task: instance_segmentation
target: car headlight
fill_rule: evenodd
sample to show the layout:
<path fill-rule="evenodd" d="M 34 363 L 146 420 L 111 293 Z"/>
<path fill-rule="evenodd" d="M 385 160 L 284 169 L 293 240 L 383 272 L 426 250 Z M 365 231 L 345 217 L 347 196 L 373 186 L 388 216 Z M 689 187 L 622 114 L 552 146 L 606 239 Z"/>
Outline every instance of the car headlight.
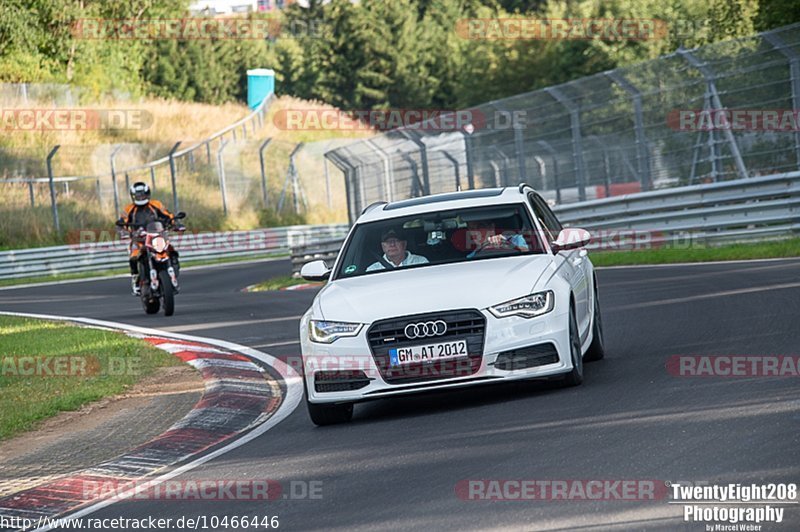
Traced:
<path fill-rule="evenodd" d="M 518 316 L 526 318 L 536 317 L 547 313 L 553 310 L 554 306 L 554 293 L 550 290 L 536 293 L 489 307 L 489 311 L 495 316 L 499 318 L 514 316 Z"/>
<path fill-rule="evenodd" d="M 311 341 L 319 343 L 331 343 L 342 337 L 352 337 L 358 335 L 363 325 L 359 323 L 351 323 L 316 320 L 309 320 L 309 337 Z"/>

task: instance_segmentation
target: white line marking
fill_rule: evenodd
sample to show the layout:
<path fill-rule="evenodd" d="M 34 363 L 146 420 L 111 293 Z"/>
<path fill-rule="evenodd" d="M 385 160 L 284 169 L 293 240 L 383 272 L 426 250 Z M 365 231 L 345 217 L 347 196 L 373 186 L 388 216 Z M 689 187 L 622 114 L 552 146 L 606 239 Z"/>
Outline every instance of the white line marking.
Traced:
<path fill-rule="evenodd" d="M 787 283 L 748 288 L 723 291 L 707 294 L 703 294 L 685 297 L 659 300 L 612 307 L 607 310 L 611 311 L 627 310 L 679 303 L 722 297 L 762 292 L 763 291 L 788 289 L 793 288 L 800 288 L 800 282 L 796 283 Z"/>
<path fill-rule="evenodd" d="M 596 269 L 620 269 L 643 268 L 663 268 L 677 266 L 691 266 L 714 265 L 734 264 L 753 263 L 784 261 L 799 261 L 800 257 L 781 257 L 777 258 L 755 259 L 722 260 L 720 261 L 693 262 L 677 263 L 651 264 L 631 265 L 607 266 L 597 266 Z"/>
<path fill-rule="evenodd" d="M 286 316 L 284 317 L 247 320 L 214 322 L 166 327 L 162 330 L 173 332 L 183 332 L 231 327 L 267 323 L 287 321 L 300 320 L 302 316 Z"/>
<path fill-rule="evenodd" d="M 300 403 L 304 393 L 300 375 L 290 366 L 270 355 L 248 347 L 226 341 L 165 332 L 159 330 L 94 319 L 38 314 L 0 311 L 1 315 L 67 321 L 89 325 L 134 332 L 149 335 L 167 337 L 183 340 L 200 342 L 209 344 L 250 356 L 269 366 L 281 375 L 286 386 L 286 396 L 277 411 L 266 421 L 238 439 L 215 451 L 153 479 L 147 483 L 148 487 L 156 485 L 194 469 L 247 443 L 262 435 L 286 418 L 295 410 Z M 70 515 L 65 515 L 64 518 L 80 518 L 114 504 L 125 497 L 120 497 L 99 502 Z M 36 529 L 36 532 L 42 532 L 53 529 L 52 525 Z"/>
<path fill-rule="evenodd" d="M 300 340 L 296 340 L 294 341 L 276 342 L 274 343 L 262 344 L 254 346 L 256 348 L 261 349 L 259 348 L 274 347 L 293 345 L 300 345 Z"/>

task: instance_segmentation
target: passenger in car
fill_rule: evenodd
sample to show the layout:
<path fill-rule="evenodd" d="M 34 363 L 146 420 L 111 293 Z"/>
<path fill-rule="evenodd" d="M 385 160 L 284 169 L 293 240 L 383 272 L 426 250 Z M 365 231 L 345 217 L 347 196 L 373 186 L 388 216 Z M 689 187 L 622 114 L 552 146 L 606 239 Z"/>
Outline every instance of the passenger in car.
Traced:
<path fill-rule="evenodd" d="M 401 229 L 390 229 L 381 234 L 381 247 L 384 254 L 379 261 L 374 263 L 367 267 L 366 271 L 373 271 L 399 267 L 417 264 L 424 264 L 429 262 L 427 258 L 410 253 L 407 249 L 407 240 Z"/>

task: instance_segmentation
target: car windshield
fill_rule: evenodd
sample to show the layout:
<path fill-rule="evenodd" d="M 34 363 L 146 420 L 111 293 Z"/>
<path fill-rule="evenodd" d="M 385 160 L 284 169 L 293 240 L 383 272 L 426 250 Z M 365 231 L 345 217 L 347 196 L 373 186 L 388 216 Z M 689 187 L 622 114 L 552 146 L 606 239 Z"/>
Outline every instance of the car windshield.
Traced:
<path fill-rule="evenodd" d="M 544 252 L 544 247 L 527 211 L 522 204 L 512 204 L 433 212 L 360 224 L 355 229 L 342 252 L 342 258 L 333 279 L 348 278 L 400 268 L 417 268 L 432 265 L 476 261 L 486 259 L 527 254 L 540 254 Z"/>

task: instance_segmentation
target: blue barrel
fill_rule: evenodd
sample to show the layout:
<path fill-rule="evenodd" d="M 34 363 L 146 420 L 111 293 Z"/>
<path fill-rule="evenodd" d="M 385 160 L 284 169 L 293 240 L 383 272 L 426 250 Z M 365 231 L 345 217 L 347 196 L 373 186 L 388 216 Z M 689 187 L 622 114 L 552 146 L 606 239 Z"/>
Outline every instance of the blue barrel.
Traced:
<path fill-rule="evenodd" d="M 270 94 L 274 93 L 275 87 L 275 72 L 271 69 L 252 69 L 247 71 L 248 81 L 248 106 L 251 110 L 257 108 Z"/>

